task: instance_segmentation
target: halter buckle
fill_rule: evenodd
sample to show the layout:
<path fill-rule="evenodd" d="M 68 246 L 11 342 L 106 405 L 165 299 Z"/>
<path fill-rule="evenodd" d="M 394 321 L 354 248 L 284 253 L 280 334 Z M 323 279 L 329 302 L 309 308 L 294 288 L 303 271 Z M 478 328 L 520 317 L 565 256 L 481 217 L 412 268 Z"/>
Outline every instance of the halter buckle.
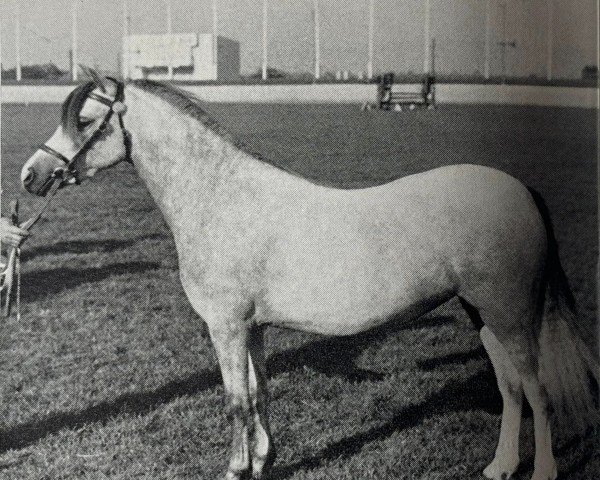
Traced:
<path fill-rule="evenodd" d="M 127 111 L 127 107 L 123 102 L 119 101 L 115 101 L 112 106 L 112 111 L 119 115 L 124 115 Z"/>

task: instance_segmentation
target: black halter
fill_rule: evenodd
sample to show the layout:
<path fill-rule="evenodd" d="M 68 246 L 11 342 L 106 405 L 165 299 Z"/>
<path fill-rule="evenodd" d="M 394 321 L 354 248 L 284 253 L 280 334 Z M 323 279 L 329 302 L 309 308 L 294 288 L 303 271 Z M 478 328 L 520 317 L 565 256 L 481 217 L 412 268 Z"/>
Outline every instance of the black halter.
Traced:
<path fill-rule="evenodd" d="M 105 131 L 114 113 L 117 113 L 121 130 L 123 135 L 123 141 L 125 148 L 125 161 L 132 164 L 131 151 L 131 136 L 129 132 L 125 127 L 123 118 L 125 111 L 124 107 L 115 112 L 115 105 L 119 103 L 124 106 L 124 83 L 109 77 L 108 79 L 114 82 L 117 86 L 117 91 L 114 98 L 110 99 L 92 92 L 88 94 L 88 98 L 102 103 L 110 108 L 106 114 L 102 122 L 98 127 L 85 141 L 76 153 L 70 158 L 52 148 L 45 144 L 40 147 L 41 150 L 51 155 L 65 163 L 67 172 L 78 182 L 78 176 L 74 166 L 75 162 L 88 150 L 89 150 Z M 65 171 L 61 169 L 57 169 L 49 181 L 53 182 L 58 177 L 63 175 Z"/>

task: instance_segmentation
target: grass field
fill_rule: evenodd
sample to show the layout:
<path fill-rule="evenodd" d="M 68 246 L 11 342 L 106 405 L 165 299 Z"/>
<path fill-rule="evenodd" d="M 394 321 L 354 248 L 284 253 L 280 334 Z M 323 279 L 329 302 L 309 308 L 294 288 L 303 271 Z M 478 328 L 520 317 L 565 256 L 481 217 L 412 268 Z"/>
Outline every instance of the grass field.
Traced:
<path fill-rule="evenodd" d="M 179 285 L 174 245 L 157 209 L 130 167 L 124 165 L 98 175 L 91 184 L 61 192 L 23 250 L 23 320 L 4 319 L 0 336 L 0 479 L 216 479 L 225 466 L 230 431 L 223 410 L 222 385 L 213 350 L 201 320 L 192 312 Z M 273 329 L 268 334 L 272 422 L 279 453 L 273 479 L 478 479 L 493 455 L 499 429 L 501 401 L 491 368 L 475 331 L 456 303 L 451 302 L 414 323 L 391 326 L 386 335 L 363 335 L 348 339 L 334 339 Z M 356 106 L 210 105 L 215 116 L 235 134 L 261 153 L 310 177 L 356 186 L 372 184 L 445 164 L 468 162 L 493 166 L 511 173 L 544 194 L 552 214 L 563 262 L 579 304 L 580 320 L 594 338 L 596 264 L 597 260 L 596 113 L 584 110 L 504 107 L 443 107 L 430 113 L 360 112 Z M 18 193 L 18 174 L 23 161 L 50 135 L 58 121 L 58 106 L 3 106 L 2 154 L 3 209 L 9 199 L 19 194 L 24 218 L 41 200 Z M 557 455 L 562 479 L 600 479 L 598 443 L 588 439 L 580 442 L 558 442 Z M 531 418 L 527 418 L 522 436 L 522 466 L 516 478 L 528 479 L 533 467 Z"/>

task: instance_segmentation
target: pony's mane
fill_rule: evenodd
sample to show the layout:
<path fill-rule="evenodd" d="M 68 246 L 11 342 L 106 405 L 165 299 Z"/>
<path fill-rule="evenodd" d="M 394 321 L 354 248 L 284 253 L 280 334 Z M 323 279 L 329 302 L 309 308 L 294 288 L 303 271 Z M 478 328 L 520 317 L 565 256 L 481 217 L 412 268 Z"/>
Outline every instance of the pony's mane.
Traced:
<path fill-rule="evenodd" d="M 96 84 L 93 82 L 88 82 L 78 86 L 70 93 L 62 104 L 61 123 L 63 129 L 67 135 L 72 136 L 76 135 L 80 129 L 80 113 L 89 94 L 96 88 Z"/>
<path fill-rule="evenodd" d="M 191 93 L 168 84 L 144 79 L 131 81 L 129 84 L 144 91 L 148 92 L 162 99 L 184 114 L 196 120 L 231 144 L 251 157 L 296 177 L 301 178 L 314 184 L 336 189 L 359 189 L 372 187 L 346 185 L 339 185 L 329 181 L 305 176 L 265 157 L 249 147 L 243 142 L 235 138 L 228 130 L 223 127 L 201 106 L 203 102 Z M 80 114 L 89 94 L 98 86 L 92 81 L 78 86 L 68 95 L 62 105 L 61 123 L 64 131 L 69 135 L 73 136 L 80 132 L 81 127 Z"/>
<path fill-rule="evenodd" d="M 198 121 L 203 125 L 242 151 L 259 160 L 264 161 L 279 168 L 283 168 L 268 160 L 262 155 L 249 147 L 244 143 L 233 137 L 228 130 L 219 124 L 201 105 L 202 101 L 191 93 L 167 84 L 155 81 L 145 80 L 134 80 L 130 84 L 140 89 L 150 93 L 164 100 L 181 112 L 190 117 Z"/>
<path fill-rule="evenodd" d="M 209 114 L 201 105 L 203 102 L 191 93 L 168 84 L 144 79 L 131 81 L 130 85 L 152 94 L 164 100 L 186 115 L 195 119 L 233 145 L 253 158 L 285 172 L 291 175 L 302 179 L 314 184 L 336 189 L 347 189 L 370 188 L 361 186 L 342 186 L 326 180 L 303 176 L 298 172 L 290 169 L 286 166 L 275 162 L 250 148 L 244 143 L 236 139 L 223 127 L 213 118 Z"/>

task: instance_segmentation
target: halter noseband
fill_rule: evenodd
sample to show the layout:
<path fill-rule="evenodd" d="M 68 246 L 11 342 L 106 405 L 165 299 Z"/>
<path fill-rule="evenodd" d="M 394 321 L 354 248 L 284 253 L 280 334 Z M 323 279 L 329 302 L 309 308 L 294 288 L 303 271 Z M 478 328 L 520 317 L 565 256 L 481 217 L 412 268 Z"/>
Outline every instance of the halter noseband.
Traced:
<path fill-rule="evenodd" d="M 117 91 L 115 96 L 112 100 L 92 92 L 88 94 L 87 98 L 97 101 L 109 107 L 109 109 L 100 125 L 86 140 L 76 153 L 70 158 L 48 146 L 47 144 L 43 144 L 39 149 L 49 154 L 66 164 L 66 170 L 78 183 L 78 177 L 74 165 L 78 158 L 93 146 L 93 145 L 105 131 L 114 113 L 118 114 L 119 123 L 123 136 L 123 141 L 125 148 L 125 161 L 133 164 L 131 156 L 131 135 L 125 127 L 123 117 L 126 110 L 124 103 L 124 83 L 112 78 L 107 78 L 117 84 Z M 64 170 L 58 168 L 48 181 L 53 183 L 58 176 L 63 174 Z"/>

